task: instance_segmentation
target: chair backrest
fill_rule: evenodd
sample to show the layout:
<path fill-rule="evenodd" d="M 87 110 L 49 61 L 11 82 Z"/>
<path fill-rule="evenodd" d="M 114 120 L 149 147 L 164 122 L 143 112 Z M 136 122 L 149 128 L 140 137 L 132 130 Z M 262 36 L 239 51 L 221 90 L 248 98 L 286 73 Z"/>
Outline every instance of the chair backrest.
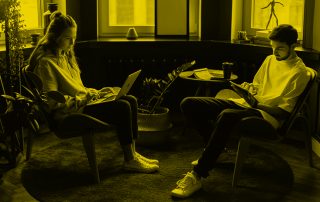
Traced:
<path fill-rule="evenodd" d="M 56 127 L 56 123 L 54 122 L 47 103 L 46 102 L 46 96 L 43 92 L 43 87 L 42 80 L 34 73 L 30 71 L 28 71 L 28 66 L 26 66 L 21 69 L 21 75 L 23 78 L 24 84 L 26 85 L 27 89 L 32 96 L 35 103 L 37 107 L 37 110 L 44 122 L 46 122 L 51 130 L 52 130 Z"/>
<path fill-rule="evenodd" d="M 282 125 L 279 129 L 280 134 L 285 135 L 289 132 L 297 117 L 302 115 L 305 111 L 307 106 L 307 99 L 310 94 L 311 90 L 313 86 L 316 82 L 317 73 L 314 69 L 307 67 L 309 78 L 310 76 L 310 79 L 301 95 L 299 97 L 296 103 L 294 108 L 289 117 Z"/>

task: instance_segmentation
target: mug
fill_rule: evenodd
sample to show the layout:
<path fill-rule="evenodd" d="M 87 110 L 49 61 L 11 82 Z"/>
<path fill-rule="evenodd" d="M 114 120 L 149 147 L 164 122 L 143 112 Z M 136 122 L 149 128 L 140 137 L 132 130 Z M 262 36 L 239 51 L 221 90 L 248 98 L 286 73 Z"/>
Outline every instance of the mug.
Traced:
<path fill-rule="evenodd" d="M 222 67 L 224 78 L 225 79 L 230 79 L 231 77 L 232 72 L 234 65 L 234 63 L 230 62 L 224 62 L 222 63 Z"/>

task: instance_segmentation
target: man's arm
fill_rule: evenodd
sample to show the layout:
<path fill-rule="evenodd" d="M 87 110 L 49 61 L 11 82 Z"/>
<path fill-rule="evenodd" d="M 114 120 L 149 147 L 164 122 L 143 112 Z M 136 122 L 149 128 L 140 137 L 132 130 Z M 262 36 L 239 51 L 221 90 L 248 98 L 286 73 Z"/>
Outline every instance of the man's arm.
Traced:
<path fill-rule="evenodd" d="M 259 103 L 258 103 L 256 108 L 259 109 L 260 109 L 264 111 L 277 118 L 281 119 L 285 119 L 289 117 L 290 115 L 290 113 L 284 110 L 279 107 L 274 107 L 272 106 Z"/>

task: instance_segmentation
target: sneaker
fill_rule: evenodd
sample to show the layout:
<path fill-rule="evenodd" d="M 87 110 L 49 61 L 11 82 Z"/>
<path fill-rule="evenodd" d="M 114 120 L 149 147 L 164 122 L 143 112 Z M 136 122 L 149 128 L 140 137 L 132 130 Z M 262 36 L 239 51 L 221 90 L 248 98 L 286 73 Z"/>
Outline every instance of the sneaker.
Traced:
<path fill-rule="evenodd" d="M 192 167 L 193 166 L 199 165 L 198 164 L 198 159 L 191 162 Z"/>
<path fill-rule="evenodd" d="M 193 173 L 189 172 L 188 172 L 183 179 L 179 180 L 177 183 L 177 187 L 171 191 L 172 196 L 174 196 L 180 198 L 185 198 L 191 195 L 202 187 L 201 180 L 196 177 Z"/>
<path fill-rule="evenodd" d="M 159 170 L 159 166 L 155 164 L 150 164 L 145 162 L 138 158 L 135 158 L 135 159 L 128 162 L 124 162 L 123 167 L 123 169 L 127 171 L 131 171 L 143 173 L 151 173 L 155 172 Z"/>
<path fill-rule="evenodd" d="M 159 162 L 159 161 L 155 159 L 150 159 L 143 156 L 137 152 L 135 152 L 135 154 L 136 158 L 140 159 L 146 162 L 146 163 L 153 164 L 157 164 L 158 166 Z"/>

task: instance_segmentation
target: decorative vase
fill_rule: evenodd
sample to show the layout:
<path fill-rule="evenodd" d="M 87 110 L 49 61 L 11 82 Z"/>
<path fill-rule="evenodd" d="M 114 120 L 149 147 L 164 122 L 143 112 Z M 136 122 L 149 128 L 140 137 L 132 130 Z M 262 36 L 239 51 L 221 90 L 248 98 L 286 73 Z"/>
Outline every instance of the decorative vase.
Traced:
<path fill-rule="evenodd" d="M 56 3 L 48 3 L 47 6 L 48 11 L 47 9 L 47 11 L 43 13 L 43 21 L 44 35 L 46 32 L 46 30 L 50 22 L 50 16 L 53 12 L 58 10 L 58 4 Z"/>
<path fill-rule="evenodd" d="M 138 35 L 135 29 L 136 28 L 129 28 L 128 32 L 127 33 L 126 38 L 130 40 L 134 40 L 138 38 Z"/>
<path fill-rule="evenodd" d="M 35 46 L 35 44 L 36 46 L 39 40 L 40 34 L 39 33 L 35 33 L 30 35 L 31 37 L 31 45 Z"/>

